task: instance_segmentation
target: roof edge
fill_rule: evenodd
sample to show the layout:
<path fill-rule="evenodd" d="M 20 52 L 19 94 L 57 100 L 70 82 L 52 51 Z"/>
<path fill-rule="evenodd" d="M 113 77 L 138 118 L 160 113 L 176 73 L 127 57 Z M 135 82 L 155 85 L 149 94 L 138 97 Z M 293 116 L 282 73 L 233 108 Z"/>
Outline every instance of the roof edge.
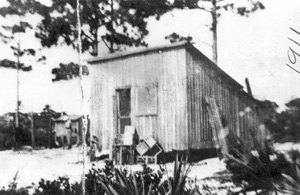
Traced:
<path fill-rule="evenodd" d="M 211 60 L 205 55 L 195 47 L 191 44 L 187 46 L 187 50 L 191 50 L 189 51 L 196 53 L 196 55 L 200 58 L 205 59 L 210 64 L 207 64 L 209 68 L 213 69 L 218 72 L 221 76 L 222 77 L 227 79 L 229 81 L 226 81 L 237 86 L 239 90 L 242 90 L 244 87 L 238 82 L 228 74 L 215 63 Z"/>
<path fill-rule="evenodd" d="M 209 66 L 217 71 L 231 83 L 238 87 L 238 89 L 242 92 L 244 87 L 229 75 L 200 51 L 191 43 L 189 42 L 183 41 L 181 42 L 175 43 L 167 45 L 145 48 L 133 51 L 119 53 L 109 54 L 105 56 L 94 57 L 86 60 L 89 64 L 93 65 L 94 64 L 108 61 L 123 58 L 130 56 L 134 56 L 137 55 L 151 52 L 155 51 L 166 50 L 180 47 L 184 47 L 188 50 L 190 50 L 196 53 L 202 57 L 200 58 L 204 58 L 209 62 Z"/>
<path fill-rule="evenodd" d="M 145 53 L 154 52 L 152 51 L 166 50 L 179 47 L 184 47 L 188 45 L 191 45 L 191 43 L 184 41 L 185 42 L 180 42 L 172 44 L 161 46 L 152 47 L 148 48 L 145 48 L 133 51 L 119 53 L 109 54 L 105 56 L 94 57 L 86 60 L 89 64 L 95 64 L 95 63 L 107 61 L 117 59 L 126 57 L 131 56 L 137 55 Z"/>

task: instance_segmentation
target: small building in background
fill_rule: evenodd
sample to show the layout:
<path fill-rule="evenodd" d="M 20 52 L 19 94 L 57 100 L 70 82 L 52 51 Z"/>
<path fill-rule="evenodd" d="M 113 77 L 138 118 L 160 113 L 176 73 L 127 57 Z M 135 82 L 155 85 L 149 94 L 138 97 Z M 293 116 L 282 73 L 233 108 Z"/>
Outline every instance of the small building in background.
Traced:
<path fill-rule="evenodd" d="M 62 113 L 61 117 L 57 118 L 58 119 L 53 119 L 53 129 L 55 138 L 64 136 L 68 139 L 72 139 L 67 142 L 71 142 L 68 144 L 72 144 L 76 142 L 77 145 L 81 143 L 82 143 L 82 116 L 76 115 L 63 115 Z M 75 139 L 77 140 L 72 140 Z"/>
<path fill-rule="evenodd" d="M 83 126 L 82 121 L 83 123 L 82 118 L 82 116 L 78 115 L 69 115 L 68 117 L 71 121 L 71 126 L 73 130 L 73 132 L 78 134 L 80 136 L 82 133 L 82 128 Z"/>

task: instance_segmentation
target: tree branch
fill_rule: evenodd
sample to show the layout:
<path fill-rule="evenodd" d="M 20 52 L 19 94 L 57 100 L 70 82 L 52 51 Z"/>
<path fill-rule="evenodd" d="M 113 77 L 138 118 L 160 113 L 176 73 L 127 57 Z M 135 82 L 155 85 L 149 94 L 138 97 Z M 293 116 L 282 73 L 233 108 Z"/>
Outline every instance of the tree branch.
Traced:
<path fill-rule="evenodd" d="M 82 34 L 83 35 L 88 38 L 91 42 L 95 41 L 83 31 L 81 32 Z"/>
<path fill-rule="evenodd" d="M 200 7 L 198 8 L 209 13 L 211 13 L 212 10 L 207 10 L 209 9 L 202 7 Z"/>
<path fill-rule="evenodd" d="M 109 45 L 107 44 L 103 37 L 101 37 L 102 40 L 105 44 L 108 49 L 110 49 Z"/>

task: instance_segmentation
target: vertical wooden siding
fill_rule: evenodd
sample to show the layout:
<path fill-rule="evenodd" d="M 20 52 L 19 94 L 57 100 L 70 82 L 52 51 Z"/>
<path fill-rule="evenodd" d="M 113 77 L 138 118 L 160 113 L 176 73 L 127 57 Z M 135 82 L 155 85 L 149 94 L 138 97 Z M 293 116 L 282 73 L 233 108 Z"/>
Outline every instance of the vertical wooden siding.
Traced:
<path fill-rule="evenodd" d="M 113 114 L 113 97 L 116 88 L 131 87 L 131 104 L 132 111 L 131 113 L 132 125 L 136 127 L 140 140 L 151 135 L 162 145 L 165 151 L 170 151 L 173 149 L 182 150 L 187 149 L 188 143 L 188 134 L 186 124 L 187 119 L 186 100 L 186 71 L 185 64 L 186 60 L 185 50 L 181 48 L 175 48 L 165 51 L 155 51 L 143 54 L 137 55 L 106 61 L 93 65 L 91 71 L 93 75 L 92 81 L 91 110 L 91 134 L 100 137 L 103 148 L 109 149 L 114 137 Z M 158 114 L 149 116 L 136 116 L 136 105 L 137 101 L 136 97 L 137 91 L 137 87 L 151 85 L 156 83 L 158 87 Z"/>
<path fill-rule="evenodd" d="M 103 148 L 109 149 L 114 138 L 113 98 L 116 88 L 130 87 L 131 91 L 132 125 L 136 127 L 138 133 L 141 139 L 151 135 L 162 145 L 165 151 L 171 151 L 172 149 L 183 150 L 190 148 L 196 149 L 213 147 L 211 128 L 208 121 L 208 115 L 206 111 L 204 97 L 208 96 L 215 98 L 220 108 L 222 113 L 228 121 L 230 129 L 242 137 L 243 140 L 249 140 L 249 129 L 257 130 L 261 120 L 261 115 L 255 101 L 239 88 L 239 85 L 227 80 L 221 76 L 219 72 L 211 68 L 206 60 L 189 51 L 182 47 L 150 52 L 106 61 L 93 65 L 91 71 L 93 78 L 91 101 L 91 134 L 99 137 L 101 141 Z M 157 84 L 158 96 L 158 114 L 149 116 L 137 116 L 136 104 L 137 102 L 136 96 L 138 87 L 144 86 Z M 256 132 L 257 137 L 260 132 Z"/>
<path fill-rule="evenodd" d="M 242 139 L 248 142 L 250 134 L 249 133 L 250 129 L 257 131 L 261 121 L 261 117 L 257 103 L 244 92 L 242 90 L 239 85 L 235 85 L 221 76 L 219 72 L 210 67 L 208 61 L 187 50 L 187 92 L 188 124 L 189 148 L 199 149 L 213 147 L 211 129 L 208 118 L 208 114 L 206 110 L 204 97 L 214 97 L 220 109 L 221 114 L 225 116 L 231 130 L 242 137 Z M 259 135 L 259 131 L 254 134 Z"/>

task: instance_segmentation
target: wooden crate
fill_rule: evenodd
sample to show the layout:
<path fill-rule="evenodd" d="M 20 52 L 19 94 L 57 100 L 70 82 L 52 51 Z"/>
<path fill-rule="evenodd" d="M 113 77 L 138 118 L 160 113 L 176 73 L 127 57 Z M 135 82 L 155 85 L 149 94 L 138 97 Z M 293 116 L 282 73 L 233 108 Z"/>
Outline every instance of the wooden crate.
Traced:
<path fill-rule="evenodd" d="M 140 142 L 136 147 L 137 152 L 142 156 L 143 155 L 149 150 L 149 146 L 144 142 Z"/>
<path fill-rule="evenodd" d="M 155 144 L 151 149 L 144 153 L 144 155 L 137 156 L 137 161 L 138 163 L 153 164 L 157 164 L 157 157 L 162 151 L 162 149 L 157 145 L 159 144 Z"/>

